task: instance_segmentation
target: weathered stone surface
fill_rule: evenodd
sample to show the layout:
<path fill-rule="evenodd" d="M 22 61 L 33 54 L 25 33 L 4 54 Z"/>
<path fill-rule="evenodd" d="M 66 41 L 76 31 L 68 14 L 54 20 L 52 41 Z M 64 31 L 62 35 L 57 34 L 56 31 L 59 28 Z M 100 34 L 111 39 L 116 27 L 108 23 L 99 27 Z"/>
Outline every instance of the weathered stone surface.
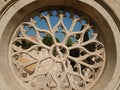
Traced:
<path fill-rule="evenodd" d="M 119 22 L 120 19 L 120 0 L 101 0 L 101 2 L 106 2 L 113 11 L 112 11 L 106 6 L 103 7 L 105 4 L 100 5 L 97 1 L 96 3 L 97 0 L 51 0 L 52 1 L 46 0 L 18 0 L 17 2 L 11 3 L 16 0 L 0 0 L 0 49 L 0 90 L 26 90 L 19 81 L 19 80 L 16 79 L 12 72 L 14 71 L 11 69 L 10 69 L 8 53 L 9 52 L 8 47 L 10 39 L 12 36 L 14 31 L 21 21 L 30 13 L 37 9 L 48 6 L 62 6 L 60 5 L 64 6 L 71 7 L 79 11 L 82 11 L 92 18 L 96 23 L 100 30 L 100 37 L 104 36 L 103 37 L 104 43 L 106 50 L 106 54 L 107 60 L 106 67 L 103 74 L 98 81 L 99 82 L 95 84 L 91 90 L 120 90 L 120 69 L 119 71 L 120 65 L 120 54 L 119 56 L 120 50 L 120 32 L 119 34 L 120 25 L 118 25 L 120 21 Z M 31 72 L 30 73 L 34 71 L 35 68 L 35 64 L 31 64 L 24 69 L 29 72 Z M 49 63 L 43 62 L 42 66 L 43 67 L 39 70 L 44 72 L 44 66 L 48 65 L 49 66 L 45 68 L 46 71 L 52 66 L 47 64 Z M 19 62 L 26 63 L 30 60 L 28 60 L 23 59 Z M 50 58 L 49 60 L 51 65 L 53 62 Z M 52 86 L 55 86 L 55 83 L 51 83 Z M 106 7 L 109 11 L 107 11 L 104 7 Z M 116 19 L 116 16 L 117 16 L 118 19 L 119 17 L 119 20 Z M 90 71 L 86 69 L 85 69 L 84 71 Z M 111 14 L 114 13 L 117 15 L 115 16 L 115 15 Z M 66 87 L 68 84 L 69 83 L 66 83 Z M 88 76 L 88 74 L 85 74 L 84 72 L 84 74 Z M 110 13 L 108 12 L 110 11 L 112 13 Z M 34 90 L 38 90 L 37 88 Z M 36 82 L 38 80 L 37 78 Z M 28 90 L 30 90 L 29 87 Z"/>
<path fill-rule="evenodd" d="M 104 0 L 113 10 L 119 18 L 120 20 L 120 0 Z"/>

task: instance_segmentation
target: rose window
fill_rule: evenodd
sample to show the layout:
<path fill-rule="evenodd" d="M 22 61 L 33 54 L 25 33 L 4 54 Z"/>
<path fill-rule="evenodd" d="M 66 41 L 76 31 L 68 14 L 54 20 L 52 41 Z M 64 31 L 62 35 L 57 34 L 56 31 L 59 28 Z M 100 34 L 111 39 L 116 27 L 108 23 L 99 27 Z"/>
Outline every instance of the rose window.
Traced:
<path fill-rule="evenodd" d="M 56 8 L 53 8 L 42 11 L 38 11 L 31 15 L 28 19 L 23 21 L 17 28 L 12 37 L 10 43 L 10 63 L 11 67 L 13 70 L 16 77 L 24 86 L 29 86 L 31 89 L 36 90 L 81 90 L 88 89 L 93 86 L 95 82 L 99 79 L 101 75 L 105 65 L 105 49 L 103 44 L 96 29 L 95 25 L 91 24 L 91 22 L 89 18 L 85 15 L 80 15 L 75 12 L 75 10 L 67 9 Z"/>

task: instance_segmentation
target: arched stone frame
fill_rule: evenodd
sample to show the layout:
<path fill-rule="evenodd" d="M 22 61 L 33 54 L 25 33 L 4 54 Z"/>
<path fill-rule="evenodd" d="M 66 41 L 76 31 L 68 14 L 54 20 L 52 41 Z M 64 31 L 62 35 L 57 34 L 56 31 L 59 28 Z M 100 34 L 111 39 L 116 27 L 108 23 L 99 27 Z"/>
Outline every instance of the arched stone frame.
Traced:
<path fill-rule="evenodd" d="M 33 10 L 42 7 L 52 5 L 63 5 L 75 8 L 80 7 L 84 8 L 85 10 L 85 14 L 87 10 L 87 13 L 97 24 L 100 29 L 101 27 L 102 33 L 103 35 L 106 41 L 105 42 L 107 43 L 105 43 L 107 50 L 107 59 L 109 59 L 109 60 L 106 66 L 104 73 L 99 81 L 95 86 L 93 90 L 97 90 L 97 88 L 105 89 L 106 87 L 106 90 L 112 90 L 116 89 L 114 88 L 118 80 L 119 76 L 119 64 L 120 64 L 119 60 L 120 56 L 118 55 L 120 51 L 119 45 L 120 43 L 118 39 L 119 35 L 119 31 L 117 26 L 116 25 L 116 24 L 112 18 L 106 10 L 96 2 L 87 0 L 86 1 L 82 0 L 78 1 L 71 1 L 71 2 L 68 0 L 63 1 L 59 1 L 61 3 L 58 3 L 58 1 L 53 1 L 55 3 L 50 3 L 51 1 L 37 1 L 32 0 L 26 1 L 22 0 L 17 2 L 4 14 L 4 15 L 1 19 L 1 26 L 0 24 L 1 31 L 0 35 L 1 41 L 2 42 L 0 46 L 1 48 L 1 54 L 0 52 L 1 61 L 0 66 L 2 70 L 0 70 L 1 72 L 1 77 L 2 77 L 5 84 L 9 88 L 8 90 L 11 88 L 11 90 L 13 90 L 17 88 L 18 90 L 22 90 L 22 88 L 12 75 L 11 71 L 8 64 L 8 47 L 9 39 L 14 31 L 15 29 L 23 18 Z M 93 12 L 96 12 L 95 13 L 95 15 L 99 17 L 101 22 L 104 22 L 102 23 L 97 22 L 97 18 L 92 15 Z M 107 79 L 105 78 L 108 77 L 108 81 L 104 82 L 103 79 Z M 116 63 L 112 64 L 114 59 Z M 91 11 L 93 11 L 92 13 L 90 12 L 92 7 L 93 10 Z M 106 36 L 106 34 L 109 34 L 109 36 Z M 105 33 L 104 29 L 105 30 L 107 31 Z M 111 46 L 109 45 L 110 43 L 111 45 Z M 86 8 L 89 7 L 90 7 L 90 8 Z M 112 42 L 110 41 L 113 40 Z M 111 52 L 113 53 L 108 53 Z M 9 71 L 9 76 L 8 74 Z M 13 82 L 15 83 L 10 83 Z M 104 30 L 102 30 L 103 28 Z M 8 34 L 9 32 L 9 36 Z M 9 81 L 8 79 L 9 77 Z M 107 88 L 106 86 L 107 84 Z M 85 3 L 82 3 L 83 2 Z M 35 8 L 32 8 L 33 7 Z M 3 22 L 5 23 L 2 23 Z M 104 85 L 101 85 L 102 84 Z"/>

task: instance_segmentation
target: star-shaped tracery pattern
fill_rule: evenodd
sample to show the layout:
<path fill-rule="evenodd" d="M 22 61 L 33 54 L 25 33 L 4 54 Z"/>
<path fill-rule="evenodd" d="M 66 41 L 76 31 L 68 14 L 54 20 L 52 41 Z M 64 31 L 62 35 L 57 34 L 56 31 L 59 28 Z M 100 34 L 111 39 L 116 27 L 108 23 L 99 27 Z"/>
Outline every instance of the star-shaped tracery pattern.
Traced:
<path fill-rule="evenodd" d="M 15 72 L 15 73 L 24 85 L 29 85 L 32 89 L 37 90 L 82 90 L 90 88 L 98 79 L 100 76 L 104 68 L 105 64 L 105 49 L 103 44 L 99 41 L 98 36 L 98 35 L 90 24 L 90 20 L 85 16 L 80 16 L 75 13 L 71 10 L 67 9 L 54 8 L 40 12 L 38 12 L 31 16 L 31 18 L 27 21 L 22 22 L 15 31 L 11 40 L 10 47 L 10 61 L 11 65 Z"/>

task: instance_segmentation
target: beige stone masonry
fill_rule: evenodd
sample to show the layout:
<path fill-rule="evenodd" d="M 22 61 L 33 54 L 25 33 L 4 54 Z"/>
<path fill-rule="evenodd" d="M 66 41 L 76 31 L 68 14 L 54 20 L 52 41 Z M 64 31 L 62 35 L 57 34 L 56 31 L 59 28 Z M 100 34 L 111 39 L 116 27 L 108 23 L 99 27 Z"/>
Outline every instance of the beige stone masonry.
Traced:
<path fill-rule="evenodd" d="M 0 0 L 0 90 L 59 90 L 120 90 L 120 0 Z M 39 29 L 36 24 L 33 17 L 35 16 L 37 11 L 41 11 L 39 17 L 44 19 L 47 23 L 48 27 L 48 30 L 43 29 Z M 76 22 L 82 22 L 83 18 L 81 20 L 81 15 L 86 17 L 91 21 L 88 23 L 83 25 L 83 30 L 76 32 L 72 32 Z M 57 9 L 58 15 L 57 17 L 59 18 L 58 23 L 57 22 L 53 28 L 49 19 L 53 15 L 51 14 L 52 10 L 49 8 L 53 8 L 53 7 Z M 67 9 L 70 9 L 69 14 L 72 16 L 70 17 L 73 21 L 69 30 L 66 27 L 63 20 L 66 16 L 65 15 Z M 43 38 L 39 37 L 41 32 L 46 35 L 51 36 L 53 40 L 53 44 L 50 46 L 43 43 Z M 60 25 L 63 33 L 65 37 L 62 42 L 57 42 L 54 34 L 59 31 L 57 30 Z M 24 26 L 28 24 L 28 27 L 33 28 L 37 34 L 36 36 L 27 36 Z M 84 41 L 85 33 L 91 29 L 93 24 L 95 26 L 93 30 L 94 32 L 91 37 L 88 41 Z M 77 36 L 78 34 L 80 38 L 75 41 L 70 47 L 66 45 L 66 43 L 69 37 L 73 37 Z M 70 55 L 70 50 L 74 49 L 77 48 L 82 56 L 75 57 Z M 26 51 L 22 46 L 22 40 L 26 40 L 28 44 L 28 42 L 32 42 L 32 44 Z M 91 52 L 83 46 L 88 45 L 92 43 L 96 44 L 94 52 Z M 46 15 L 42 15 L 41 12 L 47 10 L 50 12 Z M 86 57 L 90 57 L 89 60 L 95 63 L 93 64 L 86 61 Z M 76 12 L 79 18 L 74 17 Z M 75 65 L 69 64 L 74 62 Z M 27 21 L 28 18 L 31 21 Z M 58 8 L 62 7 L 62 9 Z M 95 72 L 95 68 L 97 68 Z"/>

